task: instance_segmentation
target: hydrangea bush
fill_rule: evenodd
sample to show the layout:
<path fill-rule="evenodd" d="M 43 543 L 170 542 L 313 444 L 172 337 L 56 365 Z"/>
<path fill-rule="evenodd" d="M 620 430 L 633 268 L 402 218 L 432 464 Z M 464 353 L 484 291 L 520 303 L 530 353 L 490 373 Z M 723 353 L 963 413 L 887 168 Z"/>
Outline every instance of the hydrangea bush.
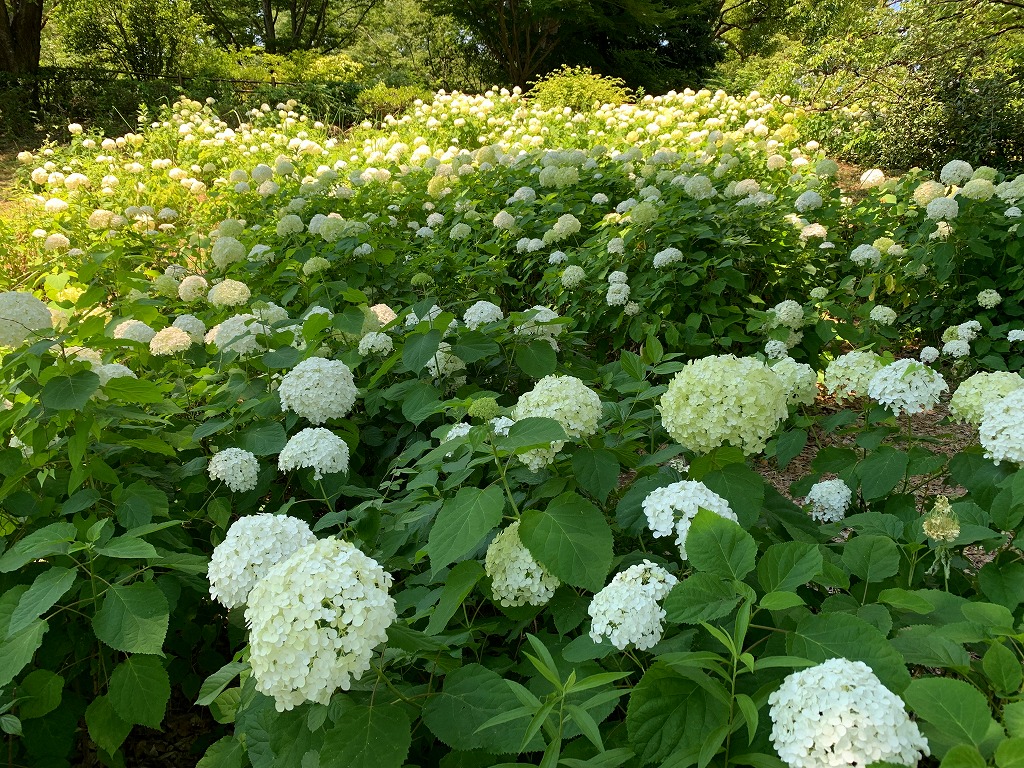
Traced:
<path fill-rule="evenodd" d="M 39 273 L 0 296 L 0 606 L 0 721 L 13 765 L 126 764 L 134 740 L 196 706 L 208 718 L 193 747 L 202 768 L 530 764 L 584 766 L 1016 765 L 1024 742 L 1021 659 L 1024 469 L 1019 207 L 1024 181 L 956 163 L 938 177 L 867 172 L 855 200 L 836 183 L 837 166 L 797 129 L 789 100 L 688 91 L 574 112 L 499 89 L 477 96 L 447 93 L 340 137 L 290 104 L 258 109 L 229 124 L 210 105 L 183 100 L 121 138 L 76 129 L 69 144 L 22 153 L 23 182 L 35 229 L 23 235 Z M 914 431 L 914 417 L 944 407 L 978 439 L 959 452 Z M 768 476 L 796 465 L 800 476 L 786 487 Z"/>

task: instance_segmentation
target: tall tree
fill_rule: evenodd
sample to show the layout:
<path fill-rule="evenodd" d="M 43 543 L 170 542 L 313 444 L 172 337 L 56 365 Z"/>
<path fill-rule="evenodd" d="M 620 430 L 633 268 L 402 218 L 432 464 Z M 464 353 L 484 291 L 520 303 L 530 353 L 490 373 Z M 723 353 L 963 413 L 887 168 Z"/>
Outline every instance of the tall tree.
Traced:
<path fill-rule="evenodd" d="M 41 48 L 41 36 L 52 3 L 45 0 L 0 0 L 0 71 L 18 74 L 34 73 L 38 68 Z"/>

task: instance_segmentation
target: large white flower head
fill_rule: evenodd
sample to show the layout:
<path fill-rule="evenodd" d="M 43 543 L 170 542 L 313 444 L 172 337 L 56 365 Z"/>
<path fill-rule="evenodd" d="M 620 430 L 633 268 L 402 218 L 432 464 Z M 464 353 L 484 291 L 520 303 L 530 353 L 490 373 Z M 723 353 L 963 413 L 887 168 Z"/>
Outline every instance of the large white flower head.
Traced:
<path fill-rule="evenodd" d="M 792 357 L 785 356 L 771 364 L 771 369 L 781 380 L 785 389 L 789 394 L 789 404 L 812 405 L 818 396 L 817 373 L 809 364 L 795 362 Z"/>
<path fill-rule="evenodd" d="M 596 433 L 602 413 L 602 406 L 599 396 L 576 377 L 549 375 L 540 380 L 532 390 L 521 395 L 510 415 L 516 421 L 530 417 L 544 417 L 556 420 L 570 438 L 588 437 Z M 520 454 L 520 460 L 534 471 L 550 463 L 563 446 L 563 441 L 556 441 L 547 449 L 534 449 Z"/>
<path fill-rule="evenodd" d="M 241 517 L 230 526 L 224 540 L 214 549 L 207 572 L 211 597 L 229 609 L 245 604 L 252 589 L 271 567 L 285 560 L 299 549 L 317 540 L 307 524 L 301 520 L 290 516 L 263 513 Z"/>
<path fill-rule="evenodd" d="M 979 439 L 987 457 L 997 464 L 1003 461 L 1008 461 L 1024 466 L 1024 432 L 1021 428 L 1021 424 L 1024 419 L 1024 389 L 1017 389 L 1004 397 L 988 404 L 985 408 L 979 429 Z"/>
<path fill-rule="evenodd" d="M 481 326 L 492 322 L 496 322 L 504 319 L 504 314 L 499 306 L 489 301 L 482 300 L 476 302 L 465 310 L 463 321 L 469 330 L 475 330 Z"/>
<path fill-rule="evenodd" d="M 869 318 L 880 325 L 889 326 L 893 324 L 897 318 L 897 313 L 892 309 L 883 305 L 876 305 L 870 310 Z"/>
<path fill-rule="evenodd" d="M 394 344 L 392 339 L 387 333 L 372 331 L 363 336 L 360 340 L 358 346 L 358 353 L 362 356 L 380 355 L 381 356 L 390 354 L 394 348 Z"/>
<path fill-rule="evenodd" d="M 330 419 L 339 419 L 347 415 L 354 405 L 358 392 L 350 369 L 344 362 L 317 357 L 311 357 L 299 363 L 283 377 L 278 391 L 283 410 L 292 411 L 318 425 Z"/>
<path fill-rule="evenodd" d="M 348 471 L 350 449 L 345 441 L 327 429 L 318 427 L 304 429 L 290 438 L 279 454 L 278 466 L 281 471 L 288 471 L 303 468 L 313 468 L 313 479 L 319 481 L 324 475 Z"/>
<path fill-rule="evenodd" d="M 199 299 L 206 295 L 209 287 L 208 283 L 202 276 L 196 275 L 191 275 L 184 278 L 178 286 L 178 294 L 182 301 L 190 303 Z"/>
<path fill-rule="evenodd" d="M 564 323 L 553 323 L 561 317 L 550 308 L 538 305 L 528 310 L 534 313 L 532 317 L 521 324 L 516 326 L 514 330 L 515 334 L 533 336 L 547 341 L 557 352 L 558 348 L 556 338 L 564 330 Z"/>
<path fill-rule="evenodd" d="M 378 563 L 347 542 L 332 538 L 312 542 L 271 568 L 252 590 L 245 616 L 250 632 L 250 662 L 258 691 L 274 698 L 277 711 L 287 711 L 307 701 L 327 705 L 336 690 L 345 690 L 369 668 L 374 649 L 387 639 L 387 629 L 397 617 L 394 599 L 388 593 L 393 580 Z"/>
<path fill-rule="evenodd" d="M 852 500 L 852 492 L 845 482 L 839 479 L 831 479 L 817 482 L 813 485 L 803 503 L 813 519 L 822 522 L 836 522 L 844 518 Z"/>
<path fill-rule="evenodd" d="M 561 582 L 537 562 L 518 536 L 520 521 L 515 521 L 499 533 L 488 547 L 485 558 L 485 571 L 492 581 L 492 592 L 501 605 L 511 607 L 529 605 L 544 606 L 553 596 Z"/>
<path fill-rule="evenodd" d="M 185 351 L 191 347 L 194 341 L 192 336 L 187 331 L 172 325 L 157 332 L 149 342 L 150 350 L 156 356 L 167 356 L 177 354 Z"/>
<path fill-rule="evenodd" d="M 683 253 L 678 249 L 674 247 L 669 247 L 655 254 L 653 258 L 653 266 L 660 269 L 671 264 L 683 260 Z"/>
<path fill-rule="evenodd" d="M 986 289 L 978 293 L 977 302 L 982 308 L 989 309 L 993 308 L 999 304 L 1002 300 L 1002 298 L 998 292 L 992 289 Z"/>
<path fill-rule="evenodd" d="M 211 249 L 211 257 L 217 267 L 222 271 L 226 269 L 230 264 L 245 260 L 247 253 L 245 246 L 235 238 L 230 236 L 221 236 L 214 243 Z"/>
<path fill-rule="evenodd" d="M 1015 372 L 979 372 L 964 380 L 956 389 L 949 403 L 950 414 L 958 421 L 965 421 L 977 426 L 981 424 L 986 406 L 1019 389 L 1024 388 L 1024 378 Z"/>
<path fill-rule="evenodd" d="M 950 185 L 960 185 L 964 184 L 970 180 L 974 173 L 973 167 L 965 161 L 959 160 L 952 160 L 943 166 L 940 172 L 940 179 L 943 184 Z"/>
<path fill-rule="evenodd" d="M 576 289 L 586 278 L 586 272 L 580 265 L 569 265 L 563 271 L 560 278 L 562 286 L 568 290 Z"/>
<path fill-rule="evenodd" d="M 211 458 L 208 468 L 208 473 L 212 479 L 223 481 L 232 492 L 247 492 L 256 488 L 258 477 L 259 465 L 256 456 L 251 452 L 238 448 L 227 448 L 218 452 Z"/>
<path fill-rule="evenodd" d="M 913 193 L 913 198 L 916 204 L 921 207 L 926 207 L 932 200 L 946 196 L 946 189 L 945 185 L 933 180 L 927 180 L 919 185 Z"/>
<path fill-rule="evenodd" d="M 265 334 L 269 332 L 268 328 L 258 321 L 254 314 L 236 314 L 211 328 L 205 336 L 206 343 L 216 346 L 220 352 L 234 352 L 241 356 L 257 351 L 262 348 L 257 339 L 257 334 Z"/>
<path fill-rule="evenodd" d="M 210 304 L 214 306 L 235 306 L 246 303 L 251 298 L 251 291 L 245 283 L 231 279 L 225 279 L 211 288 L 207 297 Z"/>
<path fill-rule="evenodd" d="M 794 206 L 798 212 L 802 213 L 819 208 L 823 203 L 823 199 L 819 193 L 813 190 L 809 190 L 802 193 L 795 201 Z"/>
<path fill-rule="evenodd" d="M 956 218 L 959 212 L 959 204 L 955 198 L 947 197 L 939 197 L 928 203 L 926 207 L 926 214 L 927 218 L 937 221 L 946 221 L 950 219 Z"/>
<path fill-rule="evenodd" d="M 34 333 L 52 327 L 52 317 L 50 311 L 42 301 L 30 293 L 15 291 L 0 293 L 0 347 L 18 347 Z"/>
<path fill-rule="evenodd" d="M 152 340 L 157 332 L 145 323 L 135 319 L 129 319 L 118 324 L 114 330 L 113 335 L 114 339 L 123 339 L 132 340 L 148 344 Z"/>
<path fill-rule="evenodd" d="M 916 766 L 921 757 L 930 753 L 927 741 L 905 711 L 903 701 L 883 685 L 865 663 L 835 657 L 816 666 L 792 673 L 783 682 L 779 689 L 769 696 L 769 713 L 773 723 L 771 739 L 781 759 L 792 768 L 863 767 L 872 763 L 885 761 L 907 766 Z"/>
<path fill-rule="evenodd" d="M 878 266 L 881 259 L 881 252 L 871 244 L 862 244 L 854 248 L 850 255 L 850 260 L 858 265 L 863 265 L 870 262 L 871 266 Z"/>
<path fill-rule="evenodd" d="M 876 372 L 882 368 L 884 364 L 881 357 L 875 353 L 863 351 L 853 351 L 839 357 L 829 363 L 824 374 L 824 385 L 828 392 L 841 402 L 853 393 L 862 396 L 867 394 L 868 384 Z"/>
<path fill-rule="evenodd" d="M 914 414 L 930 411 L 938 402 L 940 394 L 948 390 L 948 386 L 941 374 L 925 364 L 913 359 L 903 359 L 886 366 L 874 374 L 868 384 L 868 395 L 877 402 L 888 408 L 898 417 L 901 413 Z"/>
<path fill-rule="evenodd" d="M 642 506 L 648 521 L 648 526 L 656 538 L 670 535 L 674 532 L 682 561 L 687 559 L 685 544 L 692 521 L 700 509 L 706 509 L 726 519 L 737 521 L 737 517 L 726 500 L 698 481 L 681 481 L 654 490 L 644 499 Z"/>
<path fill-rule="evenodd" d="M 451 345 L 446 342 L 440 342 L 437 351 L 426 361 L 425 368 L 430 376 L 436 379 L 442 379 L 451 377 L 460 372 L 465 370 L 466 366 L 465 362 L 453 353 Z M 461 386 L 461 383 L 456 376 L 455 386 Z"/>
<path fill-rule="evenodd" d="M 671 381 L 658 406 L 664 427 L 673 438 L 687 449 L 704 453 L 726 444 L 741 448 L 748 455 L 761 452 L 781 421 L 788 415 L 788 393 L 780 378 L 763 363 L 753 358 L 738 358 L 732 355 L 721 355 L 690 361 Z"/>
<path fill-rule="evenodd" d="M 772 327 L 782 326 L 797 330 L 803 326 L 804 322 L 804 314 L 803 307 L 797 302 L 793 300 L 784 300 L 778 304 L 769 311 L 769 325 Z"/>
<path fill-rule="evenodd" d="M 590 636 L 595 643 L 600 643 L 605 636 L 618 650 L 623 650 L 631 644 L 640 650 L 647 650 L 659 642 L 662 636 L 665 611 L 659 604 L 677 583 L 677 578 L 660 566 L 645 560 L 615 575 L 610 583 L 594 596 L 587 611 L 593 620 Z"/>

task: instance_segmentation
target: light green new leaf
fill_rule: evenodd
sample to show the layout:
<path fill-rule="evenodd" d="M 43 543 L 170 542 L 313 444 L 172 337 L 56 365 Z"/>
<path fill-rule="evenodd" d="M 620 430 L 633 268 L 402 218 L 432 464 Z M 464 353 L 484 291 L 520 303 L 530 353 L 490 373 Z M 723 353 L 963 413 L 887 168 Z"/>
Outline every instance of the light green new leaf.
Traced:
<path fill-rule="evenodd" d="M 950 678 L 927 677 L 914 679 L 902 694 L 904 701 L 917 716 L 932 727 L 926 732 L 934 754 L 943 755 L 952 747 L 958 744 L 968 744 L 978 747 L 986 740 L 991 728 L 998 727 L 993 718 L 985 696 L 967 682 Z"/>

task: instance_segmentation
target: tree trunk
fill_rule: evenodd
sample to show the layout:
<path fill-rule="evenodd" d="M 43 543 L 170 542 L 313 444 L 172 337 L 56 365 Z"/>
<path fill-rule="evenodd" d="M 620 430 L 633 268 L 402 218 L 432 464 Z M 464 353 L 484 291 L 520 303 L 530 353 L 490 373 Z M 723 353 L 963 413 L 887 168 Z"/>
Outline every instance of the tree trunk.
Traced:
<path fill-rule="evenodd" d="M 270 54 L 277 54 L 276 28 L 275 30 L 276 17 L 272 5 L 271 0 L 262 0 L 262 10 L 264 29 L 264 35 L 263 46 L 265 51 Z"/>
<path fill-rule="evenodd" d="M 8 0 L 0 0 L 0 71 L 21 74 L 35 73 L 38 69 L 40 56 L 40 41 L 43 24 L 43 0 L 14 0 L 13 5 L 8 9 Z"/>

